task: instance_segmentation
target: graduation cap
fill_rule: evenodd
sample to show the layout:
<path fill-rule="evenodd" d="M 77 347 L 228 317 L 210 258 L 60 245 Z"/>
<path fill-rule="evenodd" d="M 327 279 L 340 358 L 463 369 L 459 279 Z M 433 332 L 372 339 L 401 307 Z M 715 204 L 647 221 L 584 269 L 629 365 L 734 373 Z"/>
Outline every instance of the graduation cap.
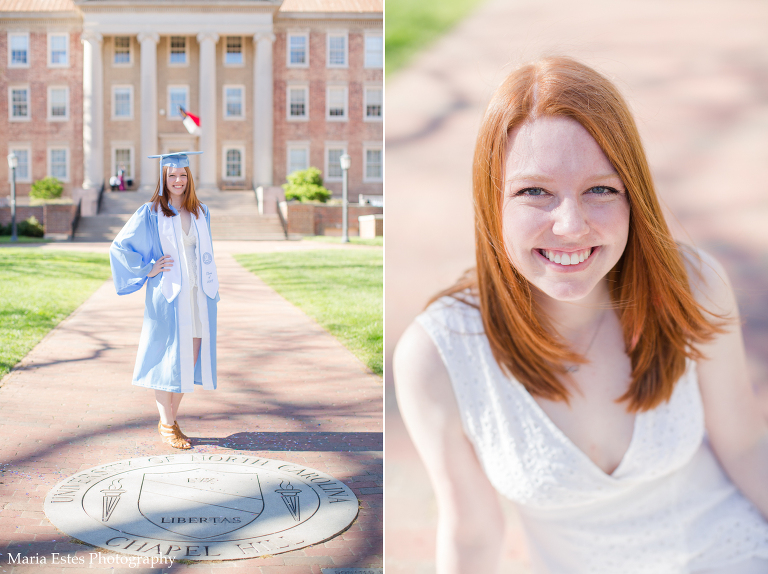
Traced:
<path fill-rule="evenodd" d="M 165 154 L 147 156 L 150 158 L 160 158 L 160 176 L 162 179 L 162 169 L 164 166 L 174 168 L 183 168 L 189 166 L 189 160 L 188 155 L 202 154 L 202 151 L 186 151 L 182 152 L 176 152 Z M 162 195 L 164 185 L 161 182 L 159 194 Z"/>

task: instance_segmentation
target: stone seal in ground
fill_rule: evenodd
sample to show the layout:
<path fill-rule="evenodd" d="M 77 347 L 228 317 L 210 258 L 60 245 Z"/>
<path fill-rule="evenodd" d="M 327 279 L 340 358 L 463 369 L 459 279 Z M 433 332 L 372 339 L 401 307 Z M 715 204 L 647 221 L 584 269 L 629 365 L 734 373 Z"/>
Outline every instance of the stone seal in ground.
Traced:
<path fill-rule="evenodd" d="M 125 554 L 195 560 L 232 560 L 282 553 L 327 540 L 346 529 L 358 515 L 358 499 L 348 487 L 328 474 L 294 463 L 243 455 L 179 454 L 122 460 L 85 470 L 58 483 L 46 496 L 44 510 L 50 521 L 60 530 L 70 536 L 98 547 Z"/>

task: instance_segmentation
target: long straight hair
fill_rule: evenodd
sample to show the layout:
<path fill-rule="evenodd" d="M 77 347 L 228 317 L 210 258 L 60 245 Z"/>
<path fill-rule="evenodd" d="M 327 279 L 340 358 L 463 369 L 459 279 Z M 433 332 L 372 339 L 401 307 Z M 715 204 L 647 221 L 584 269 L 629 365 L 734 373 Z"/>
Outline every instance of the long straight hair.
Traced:
<path fill-rule="evenodd" d="M 693 346 L 711 339 L 722 327 L 704 316 L 706 311 L 693 298 L 680 249 L 671 236 L 658 201 L 639 134 L 626 102 L 612 83 L 592 69 L 570 58 L 552 57 L 523 67 L 510 74 L 492 97 L 479 130 L 473 162 L 473 193 L 475 213 L 476 269 L 440 295 L 449 295 L 466 300 L 467 288 L 474 293 L 493 354 L 500 367 L 521 382 L 532 395 L 568 402 L 569 391 L 558 377 L 569 378 L 564 363 L 585 363 L 587 359 L 569 349 L 557 335 L 533 296 L 532 287 L 510 261 L 502 234 L 502 207 L 506 150 L 509 132 L 529 120 L 544 116 L 567 117 L 579 122 L 600 146 L 626 187 L 630 210 L 629 236 L 624 253 L 607 277 L 613 305 L 619 315 L 626 350 L 632 363 L 631 384 L 621 399 L 631 412 L 650 410 L 671 397 L 675 383 L 685 371 L 686 357 L 699 360 L 703 355 Z"/>
<path fill-rule="evenodd" d="M 169 201 L 168 199 L 170 192 L 167 186 L 167 173 L 169 168 L 167 166 L 162 168 L 162 174 L 151 200 L 153 209 L 156 210 L 160 207 L 164 215 L 171 217 L 175 215 L 169 206 Z M 182 197 L 182 208 L 199 218 L 201 203 L 196 196 L 194 183 L 191 171 L 189 167 L 184 167 L 188 180 L 187 187 Z M 160 195 L 161 184 L 164 192 Z"/>

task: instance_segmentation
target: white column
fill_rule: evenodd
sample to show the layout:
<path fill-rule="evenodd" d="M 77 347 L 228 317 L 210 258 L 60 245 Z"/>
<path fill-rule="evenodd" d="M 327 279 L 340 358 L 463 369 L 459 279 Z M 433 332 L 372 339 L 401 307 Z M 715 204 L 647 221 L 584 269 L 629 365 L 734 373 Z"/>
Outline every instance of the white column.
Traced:
<path fill-rule="evenodd" d="M 197 35 L 200 51 L 199 57 L 200 63 L 199 85 L 200 127 L 200 150 L 204 152 L 200 157 L 200 187 L 215 188 L 217 184 L 217 178 L 216 169 L 218 152 L 217 147 L 217 117 L 216 96 L 218 87 L 216 81 L 216 44 L 219 38 L 216 33 L 208 32 L 202 32 Z"/>
<path fill-rule="evenodd" d="M 140 118 L 141 189 L 155 189 L 158 181 L 158 161 L 147 156 L 162 153 L 158 148 L 158 125 L 157 118 L 158 114 L 157 99 L 157 44 L 159 40 L 159 34 L 143 32 L 137 35 L 140 46 Z"/>
<path fill-rule="evenodd" d="M 103 36 L 99 33 L 85 30 L 80 37 L 84 47 L 83 88 L 83 142 L 84 164 L 84 180 L 82 185 L 83 189 L 98 189 L 104 181 L 103 156 L 104 145 L 103 140 L 103 79 L 102 46 Z"/>
<path fill-rule="evenodd" d="M 254 35 L 254 45 L 255 49 L 254 62 L 254 160 L 253 178 L 255 185 L 271 186 L 273 182 L 273 76 L 272 46 L 276 36 L 272 33 L 263 32 Z"/>

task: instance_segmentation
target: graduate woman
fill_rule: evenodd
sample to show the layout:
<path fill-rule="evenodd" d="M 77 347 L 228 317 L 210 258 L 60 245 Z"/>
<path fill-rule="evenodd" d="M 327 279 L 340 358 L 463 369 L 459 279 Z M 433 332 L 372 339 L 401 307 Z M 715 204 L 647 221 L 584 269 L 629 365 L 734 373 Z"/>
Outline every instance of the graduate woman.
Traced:
<path fill-rule="evenodd" d="M 211 242 L 209 210 L 197 198 L 187 155 L 200 152 L 183 152 L 150 157 L 160 157 L 161 176 L 151 201 L 141 206 L 116 237 L 110 249 L 112 273 L 118 295 L 133 293 L 147 283 L 144 318 L 137 359 L 132 381 L 134 385 L 153 389 L 160 418 L 158 426 L 163 442 L 180 449 L 190 449 L 188 437 L 182 433 L 176 418 L 183 393 L 193 391 L 196 384 L 208 390 L 216 389 L 216 328 L 218 293 L 218 280 Z"/>

